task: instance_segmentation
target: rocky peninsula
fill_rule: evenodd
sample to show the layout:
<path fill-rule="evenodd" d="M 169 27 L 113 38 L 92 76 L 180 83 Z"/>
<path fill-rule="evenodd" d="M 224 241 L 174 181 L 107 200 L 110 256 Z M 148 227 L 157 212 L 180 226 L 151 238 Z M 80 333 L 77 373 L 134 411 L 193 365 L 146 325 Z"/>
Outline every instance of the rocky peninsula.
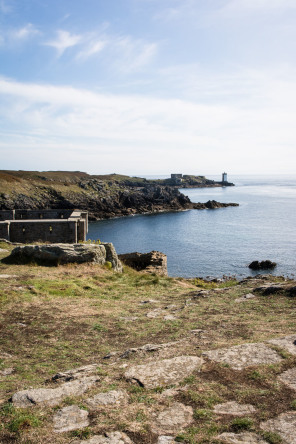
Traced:
<path fill-rule="evenodd" d="M 46 172 L 1 170 L 0 175 L 0 210 L 13 209 L 52 209 L 63 208 L 71 209 L 78 208 L 89 211 L 90 220 L 97 220 L 130 215 L 169 211 L 178 211 L 190 209 L 212 209 L 229 206 L 235 206 L 239 204 L 211 201 L 204 203 L 192 203 L 189 198 L 179 191 L 180 187 L 188 188 L 193 187 L 215 187 L 225 185 L 221 182 L 217 182 L 207 179 L 203 176 L 183 176 L 182 185 L 176 185 L 171 179 L 157 180 L 148 180 L 144 178 L 132 177 L 115 174 L 107 175 L 91 175 L 81 172 L 74 172 L 52 171 Z"/>

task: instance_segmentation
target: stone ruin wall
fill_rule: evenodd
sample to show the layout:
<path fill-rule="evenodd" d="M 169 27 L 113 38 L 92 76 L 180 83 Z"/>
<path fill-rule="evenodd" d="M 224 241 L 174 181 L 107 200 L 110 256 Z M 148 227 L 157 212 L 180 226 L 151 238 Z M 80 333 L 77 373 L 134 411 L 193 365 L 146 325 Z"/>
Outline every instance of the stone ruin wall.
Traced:
<path fill-rule="evenodd" d="M 75 243 L 86 240 L 86 234 L 88 230 L 88 213 L 84 211 L 63 209 L 61 210 L 8 210 L 0 211 L 0 238 L 8 240 L 12 242 L 28 243 L 33 242 L 68 243 Z"/>

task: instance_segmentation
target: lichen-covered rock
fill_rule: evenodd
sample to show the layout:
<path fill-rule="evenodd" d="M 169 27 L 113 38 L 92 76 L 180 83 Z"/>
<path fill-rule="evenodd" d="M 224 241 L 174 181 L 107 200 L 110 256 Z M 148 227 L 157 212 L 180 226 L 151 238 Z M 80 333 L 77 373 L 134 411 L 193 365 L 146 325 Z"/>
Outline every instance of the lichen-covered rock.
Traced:
<path fill-rule="evenodd" d="M 125 376 L 126 379 L 132 382 L 136 382 L 145 387 L 150 388 L 154 388 L 158 386 L 163 386 L 171 384 L 175 384 L 187 377 L 195 370 L 200 369 L 203 363 L 203 359 L 195 356 L 179 356 L 174 358 L 161 360 L 156 362 L 152 362 L 142 365 L 137 365 L 132 367 L 126 371 Z"/>
<path fill-rule="evenodd" d="M 294 367 L 284 372 L 278 376 L 278 379 L 283 383 L 293 390 L 295 390 L 296 392 L 296 367 Z"/>
<path fill-rule="evenodd" d="M 233 433 L 229 433 L 225 432 L 227 433 L 223 433 L 216 438 L 226 444 L 268 444 L 267 441 L 263 440 L 262 438 L 254 433 L 248 432 L 238 433 L 240 434 Z"/>
<path fill-rule="evenodd" d="M 214 413 L 221 415 L 243 416 L 255 413 L 257 411 L 256 410 L 252 405 L 248 404 L 240 404 L 235 401 L 230 401 L 224 403 L 215 405 L 214 408 Z"/>
<path fill-rule="evenodd" d="M 181 431 L 185 427 L 189 425 L 193 420 L 193 410 L 191 406 L 186 406 L 180 403 L 175 403 L 170 407 L 162 411 L 156 418 L 152 425 L 152 431 L 156 433 L 175 433 Z"/>
<path fill-rule="evenodd" d="M 100 393 L 96 395 L 91 398 L 88 398 L 85 402 L 90 408 L 95 409 L 99 407 L 111 405 L 118 405 L 123 404 L 127 402 L 128 397 L 126 392 L 122 390 L 113 390 L 104 393 Z"/>
<path fill-rule="evenodd" d="M 88 412 L 82 409 L 75 405 L 71 405 L 60 410 L 55 414 L 53 419 L 54 425 L 54 431 L 57 433 L 61 433 L 70 431 L 84 428 L 89 425 Z"/>
<path fill-rule="evenodd" d="M 45 388 L 31 389 L 20 391 L 16 393 L 12 396 L 12 402 L 15 407 L 22 408 L 31 407 L 35 405 L 39 405 L 54 406 L 58 405 L 61 400 L 69 396 L 77 396 L 83 394 L 100 379 L 94 376 L 79 380 L 81 379 L 68 382 L 65 383 L 56 388 Z"/>
<path fill-rule="evenodd" d="M 173 436 L 163 435 L 161 436 L 159 436 L 156 444 L 175 444 L 176 442 Z"/>
<path fill-rule="evenodd" d="M 241 345 L 204 352 L 202 355 L 215 362 L 220 362 L 228 365 L 232 368 L 236 370 L 241 370 L 244 368 L 255 365 L 266 364 L 271 364 L 276 363 L 281 361 L 283 359 L 276 352 L 264 344 L 262 343 L 249 343 Z"/>
<path fill-rule="evenodd" d="M 284 349 L 285 350 L 293 355 L 296 355 L 296 335 L 290 335 L 283 337 L 279 338 L 275 338 L 268 341 L 266 342 L 272 344 Z"/>
<path fill-rule="evenodd" d="M 133 443 L 130 439 L 125 433 L 117 431 L 113 432 L 107 433 L 104 435 L 95 435 L 93 436 L 89 439 L 81 441 L 79 440 L 72 441 L 72 444 L 133 444 Z"/>
<path fill-rule="evenodd" d="M 111 263 L 112 268 L 116 271 L 122 271 L 122 267 L 115 250 L 112 244 L 43 244 L 39 245 L 31 245 L 19 246 L 13 249 L 10 255 L 5 259 L 11 263 L 21 263 L 34 262 L 46 265 L 56 265 L 72 263 L 85 263 L 83 262 L 95 263 L 103 265 L 107 262 Z"/>
<path fill-rule="evenodd" d="M 266 431 L 277 433 L 282 439 L 285 444 L 296 444 L 296 412 L 286 412 L 288 413 L 283 413 L 276 417 L 261 423 L 260 428 Z"/>

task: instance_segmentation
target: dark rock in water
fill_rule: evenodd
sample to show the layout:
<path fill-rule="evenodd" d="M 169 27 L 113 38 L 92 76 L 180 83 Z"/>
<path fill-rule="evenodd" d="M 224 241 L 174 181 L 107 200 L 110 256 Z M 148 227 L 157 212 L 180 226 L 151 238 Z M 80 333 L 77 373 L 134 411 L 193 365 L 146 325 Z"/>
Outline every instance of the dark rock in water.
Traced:
<path fill-rule="evenodd" d="M 135 252 L 126 254 L 122 254 L 118 256 L 120 260 L 130 267 L 135 269 L 138 271 L 144 271 L 150 273 L 155 273 L 159 275 L 167 276 L 167 256 L 160 252 L 156 251 L 152 251 L 148 253 L 141 253 Z"/>
<path fill-rule="evenodd" d="M 112 244 L 106 244 L 95 245 L 97 244 L 51 244 L 31 245 L 19 246 L 13 249 L 10 255 L 4 260 L 9 263 L 28 263 L 33 262 L 44 265 L 61 265 L 69 263 L 82 263 L 87 262 L 96 263 L 102 265 L 107 264 L 116 271 L 122 272 L 122 266 L 120 261 Z"/>
<path fill-rule="evenodd" d="M 260 261 L 254 261 L 250 263 L 248 267 L 253 270 L 265 270 L 275 268 L 277 264 L 276 263 L 269 260 L 258 262 Z"/>
<path fill-rule="evenodd" d="M 230 207 L 236 207 L 240 205 L 237 203 L 224 203 L 218 202 L 214 200 L 210 200 L 205 203 L 193 203 L 192 206 L 195 209 L 201 210 L 202 209 L 214 209 Z"/>

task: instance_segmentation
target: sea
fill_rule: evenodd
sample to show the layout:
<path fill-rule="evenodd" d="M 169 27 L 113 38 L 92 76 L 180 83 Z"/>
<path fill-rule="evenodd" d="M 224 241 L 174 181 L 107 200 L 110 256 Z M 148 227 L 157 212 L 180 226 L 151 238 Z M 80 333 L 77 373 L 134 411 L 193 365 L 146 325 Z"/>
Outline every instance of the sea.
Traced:
<path fill-rule="evenodd" d="M 192 210 L 177 212 L 170 212 L 148 215 L 137 215 L 93 222 L 89 224 L 88 239 L 112 242 L 118 253 L 160 251 L 167 255 L 169 276 L 192 278 L 218 278 L 234 276 L 238 279 L 259 273 L 250 270 L 247 265 L 254 260 L 270 260 L 277 263 L 276 269 L 264 273 L 294 278 L 296 273 L 296 175 L 254 176 L 228 176 L 228 180 L 236 185 L 232 187 L 180 189 L 193 202 L 206 202 L 210 200 L 239 203 L 239 207 L 230 207 L 212 210 Z M 206 176 L 211 179 L 221 180 L 220 176 Z"/>

